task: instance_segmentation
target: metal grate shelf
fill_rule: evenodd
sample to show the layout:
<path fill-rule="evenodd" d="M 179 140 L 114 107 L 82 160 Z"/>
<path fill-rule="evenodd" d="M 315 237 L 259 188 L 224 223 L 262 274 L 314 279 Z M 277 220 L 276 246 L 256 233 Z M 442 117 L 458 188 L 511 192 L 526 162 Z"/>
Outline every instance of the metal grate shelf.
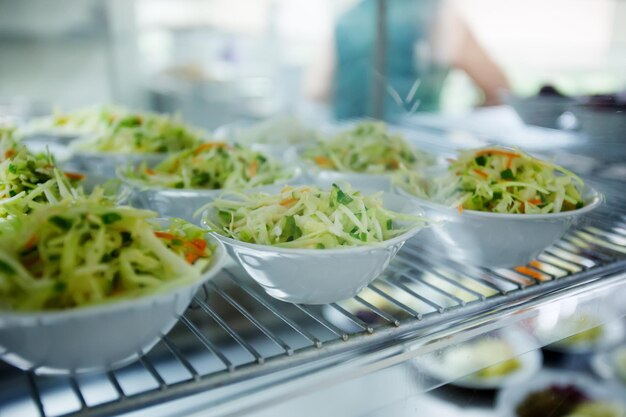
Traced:
<path fill-rule="evenodd" d="M 42 377 L 30 372 L 24 373 L 2 365 L 0 376 L 0 415 L 41 416 L 105 416 L 135 410 L 181 397 L 307 364 L 340 352 L 357 352 L 383 342 L 420 331 L 427 332 L 436 325 L 452 325 L 455 319 L 475 315 L 506 303 L 517 302 L 521 305 L 531 296 L 600 279 L 615 274 L 626 267 L 626 199 L 623 194 L 624 183 L 604 181 L 596 187 L 611 197 L 600 211 L 591 215 L 585 224 L 574 230 L 530 264 L 511 269 L 492 270 L 459 264 L 414 242 L 408 242 L 383 275 L 352 299 L 320 307 L 282 303 L 268 296 L 237 267 L 229 267 L 200 291 L 177 325 L 151 352 L 127 367 L 98 375 L 63 377 Z"/>

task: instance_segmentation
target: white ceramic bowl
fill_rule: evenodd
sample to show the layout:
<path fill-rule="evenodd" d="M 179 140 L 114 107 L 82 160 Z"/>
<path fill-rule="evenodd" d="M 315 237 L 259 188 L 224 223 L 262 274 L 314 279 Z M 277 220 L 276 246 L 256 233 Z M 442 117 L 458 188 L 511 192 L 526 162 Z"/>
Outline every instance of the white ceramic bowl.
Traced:
<path fill-rule="evenodd" d="M 560 371 L 542 371 L 533 378 L 522 383 L 508 386 L 499 392 L 496 402 L 496 415 L 500 417 L 517 417 L 516 409 L 527 397 L 531 393 L 544 390 L 553 385 L 568 386 L 573 385 L 584 393 L 590 400 L 605 401 L 626 406 L 622 393 L 614 387 L 605 383 L 601 383 L 589 377 L 584 374 L 559 370 Z M 547 416 L 551 410 L 547 410 Z"/>
<path fill-rule="evenodd" d="M 576 118 L 582 131 L 588 135 L 591 142 L 610 143 L 615 143 L 622 144 L 625 142 L 624 137 L 626 130 L 626 110 L 622 109 L 617 109 L 587 106 L 583 105 L 575 105 L 568 108 Z"/>
<path fill-rule="evenodd" d="M 245 243 L 214 233 L 215 237 L 225 243 L 228 251 L 243 267 L 254 280 L 260 284 L 269 295 L 281 300 L 294 303 L 315 304 L 325 304 L 345 299 L 355 295 L 382 273 L 392 259 L 406 241 L 420 231 L 422 226 L 418 225 L 405 233 L 392 239 L 368 246 L 331 249 L 301 249 L 281 248 L 273 246 Z M 422 215 L 416 204 L 404 197 L 386 193 L 383 197 L 385 207 L 398 212 Z M 215 212 L 210 210 L 204 214 L 216 222 Z"/>
<path fill-rule="evenodd" d="M 396 189 L 400 194 L 411 197 L 421 206 L 429 219 L 442 221 L 441 225 L 432 228 L 423 236 L 425 244 L 431 245 L 436 241 L 440 250 L 450 257 L 461 262 L 490 268 L 509 267 L 526 264 L 564 235 L 568 229 L 579 221 L 581 217 L 600 206 L 603 196 L 587 186 L 584 194 L 585 206 L 577 210 L 551 214 L 505 214 L 466 210 L 459 214 L 457 208 L 452 208 L 413 196 L 401 188 Z"/>
<path fill-rule="evenodd" d="M 125 167 L 129 165 L 136 165 L 144 161 L 151 165 L 157 164 L 172 154 L 168 153 L 126 154 L 117 153 L 99 152 L 90 152 L 73 150 L 71 159 L 67 162 L 72 168 L 82 172 L 93 174 L 109 178 L 115 178 L 118 167 Z"/>
<path fill-rule="evenodd" d="M 191 189 L 182 189 L 159 187 L 150 187 L 140 181 L 129 179 L 124 176 L 122 172 L 118 172 L 118 177 L 128 186 L 132 188 L 133 200 L 135 204 L 141 207 L 156 211 L 163 217 L 176 217 L 184 219 L 191 222 L 197 222 L 198 218 L 194 216 L 195 212 L 201 207 L 212 201 L 226 190 L 221 189 L 213 190 Z M 297 167 L 291 167 L 292 174 L 291 178 L 285 180 L 281 180 L 269 185 L 251 188 L 250 192 L 260 192 L 272 190 L 276 187 L 288 184 L 294 185 L 298 183 L 301 175 L 301 169 Z"/>
<path fill-rule="evenodd" d="M 136 360 L 139 356 L 148 352 L 176 323 L 188 306 L 200 285 L 215 275 L 220 269 L 226 255 L 223 245 L 215 239 L 210 239 L 211 243 L 216 245 L 215 253 L 211 263 L 199 280 L 160 294 L 94 306 L 55 312 L 0 312 L 0 357 L 5 361 L 23 370 L 31 370 L 43 374 L 58 374 L 101 371 L 116 368 Z"/>
<path fill-rule="evenodd" d="M 559 128 L 559 117 L 566 111 L 568 107 L 575 103 L 577 100 L 571 97 L 547 96 L 542 96 L 522 97 L 506 94 L 502 98 L 505 103 L 513 107 L 524 123 L 529 125 L 533 125 L 555 129 Z"/>

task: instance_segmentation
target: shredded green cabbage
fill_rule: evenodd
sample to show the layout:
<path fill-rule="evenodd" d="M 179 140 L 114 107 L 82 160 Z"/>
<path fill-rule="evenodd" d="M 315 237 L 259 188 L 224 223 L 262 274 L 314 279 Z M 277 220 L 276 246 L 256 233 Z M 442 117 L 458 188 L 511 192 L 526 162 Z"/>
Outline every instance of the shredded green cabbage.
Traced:
<path fill-rule="evenodd" d="M 57 202 L 63 199 L 75 197 L 80 193 L 75 188 L 83 178 L 81 174 L 68 173 L 62 174 L 56 167 L 51 154 L 32 154 L 20 143 L 14 140 L 9 134 L 5 133 L 0 140 L 0 148 L 2 152 L 2 158 L 0 158 L 0 219 L 13 215 L 25 214 L 38 205 Z"/>
<path fill-rule="evenodd" d="M 82 134 L 95 133 L 105 130 L 113 126 L 117 120 L 130 112 L 123 108 L 115 106 L 94 106 L 66 112 L 54 108 L 52 115 L 34 120 L 26 127 L 26 132 L 46 132 L 50 131 L 55 132 L 82 133 Z"/>
<path fill-rule="evenodd" d="M 461 152 L 457 160 L 451 162 L 447 173 L 433 179 L 426 178 L 421 173 L 405 171 L 399 172 L 394 180 L 397 185 L 416 196 L 462 209 L 500 213 L 533 214 L 557 213 L 582 208 L 585 204 L 582 197 L 583 181 L 573 173 L 553 163 L 535 158 L 519 150 L 500 147 L 492 147 Z"/>
<path fill-rule="evenodd" d="M 284 116 L 263 121 L 246 128 L 239 128 L 233 129 L 231 140 L 244 145 L 260 144 L 275 145 L 293 145 L 311 143 L 315 143 L 319 138 L 319 133 L 315 130 L 305 125 L 299 120 L 292 116 Z"/>
<path fill-rule="evenodd" d="M 181 122 L 179 118 L 166 115 L 147 112 L 143 113 L 123 112 L 125 113 L 112 115 L 108 126 L 95 135 L 73 143 L 74 149 L 92 152 L 131 153 L 168 153 L 197 147 L 203 141 L 204 133 L 192 129 Z"/>
<path fill-rule="evenodd" d="M 294 248 L 328 249 L 332 248 L 368 245 L 393 238 L 423 223 L 424 219 L 416 215 L 397 213 L 384 208 L 382 198 L 380 193 L 369 196 L 364 196 L 348 187 L 342 189 L 334 184 L 331 190 L 322 190 L 313 186 L 285 187 L 279 194 L 269 195 L 264 193 L 254 194 L 231 193 L 210 203 L 206 207 L 213 209 L 217 214 L 215 222 L 206 216 L 204 220 L 211 230 L 226 236 L 243 242 Z"/>
<path fill-rule="evenodd" d="M 341 133 L 330 140 L 322 142 L 317 146 L 305 153 L 305 157 L 323 169 L 347 172 L 369 173 L 376 174 L 392 172 L 402 168 L 409 169 L 421 168 L 434 164 L 435 160 L 433 156 L 412 147 L 400 134 L 392 134 L 388 132 L 384 123 L 378 122 L 364 122 L 358 124 L 352 129 Z"/>
<path fill-rule="evenodd" d="M 149 168 L 147 164 L 143 163 L 134 168 L 129 168 L 126 173 L 126 177 L 139 180 L 147 185 L 186 189 L 240 189 L 272 184 L 280 180 L 286 180 L 292 177 L 293 173 L 286 169 L 277 161 L 272 158 L 237 145 L 232 146 L 222 142 L 206 142 L 195 149 L 183 151 L 172 155 L 153 168 Z"/>
<path fill-rule="evenodd" d="M 206 244 L 205 231 L 181 220 L 174 221 L 165 229 L 153 220 L 157 214 L 151 211 L 113 205 L 99 194 L 87 197 L 36 208 L 27 216 L 16 218 L 15 234 L 0 236 L 0 308 L 7 310 L 52 310 L 65 309 L 154 294 L 197 279 L 210 262 L 214 248 Z"/>

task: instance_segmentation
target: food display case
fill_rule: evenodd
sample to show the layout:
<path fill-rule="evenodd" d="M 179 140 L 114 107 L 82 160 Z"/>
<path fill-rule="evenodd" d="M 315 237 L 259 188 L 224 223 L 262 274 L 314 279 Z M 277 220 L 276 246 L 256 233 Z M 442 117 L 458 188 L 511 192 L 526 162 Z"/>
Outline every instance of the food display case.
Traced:
<path fill-rule="evenodd" d="M 137 359 L 123 366 L 90 373 L 51 374 L 35 364 L 25 371 L 0 362 L 0 416 L 68 417 L 73 416 L 361 416 L 519 416 L 524 397 L 543 389 L 577 387 L 590 397 L 626 405 L 626 302 L 626 150 L 623 109 L 596 115 L 582 104 L 567 115 L 583 125 L 574 129 L 557 129 L 523 124 L 510 105 L 474 110 L 463 115 L 405 112 L 387 123 L 391 130 L 402 133 L 409 143 L 444 160 L 462 149 L 500 145 L 519 147 L 577 172 L 598 194 L 598 208 L 590 211 L 558 240 L 526 264 L 490 268 L 454 257 L 452 245 L 433 244 L 426 232 L 409 239 L 381 275 L 351 298 L 327 304 L 286 303 L 271 296 L 233 259 L 228 258 L 217 274 L 200 286 L 190 305 L 153 348 L 136 352 Z M 385 0 L 379 0 L 374 67 L 385 76 Z M 375 82 L 371 91 L 374 104 L 371 116 L 385 118 L 385 91 Z M 155 101 L 155 87 L 146 88 L 153 107 L 168 111 L 175 101 Z M 475 238 L 489 240 L 497 233 L 511 233 L 513 229 L 489 230 Z M 0 357 L 16 364 L 12 352 L 0 350 Z M 37 342 L 24 331 L 21 342 L 24 346 Z M 332 119 L 325 128 L 331 130 L 346 125 Z M 7 321 L 0 312 L 0 332 Z M 120 335 L 126 322 L 119 320 Z M 77 163 L 68 156 L 67 166 Z M 33 141 L 45 144 L 49 137 Z"/>
<path fill-rule="evenodd" d="M 319 306 L 284 303 L 269 296 L 239 267 L 230 263 L 216 278 L 204 284 L 174 329 L 149 353 L 127 367 L 97 374 L 61 376 L 42 376 L 4 366 L 2 373 L 2 414 L 13 415 L 172 415 L 289 415 L 297 411 L 299 415 L 410 415 L 420 408 L 426 394 L 492 364 L 483 360 L 472 364 L 472 354 L 467 354 L 465 366 L 440 370 L 435 365 L 454 349 L 494 337 L 499 332 L 517 332 L 525 336 L 508 355 L 521 357 L 578 333 L 600 326 L 606 331 L 600 339 L 601 350 L 608 351 L 622 344 L 625 285 L 624 267 L 626 260 L 623 181 L 588 174 L 587 178 L 607 199 L 600 210 L 529 264 L 509 269 L 488 269 L 458 263 L 418 240 L 407 242 L 385 273 L 351 300 Z M 425 130 L 425 147 L 433 130 Z M 573 327 L 563 325 L 570 319 L 579 323 Z M 494 362 L 511 358 L 494 355 Z"/>

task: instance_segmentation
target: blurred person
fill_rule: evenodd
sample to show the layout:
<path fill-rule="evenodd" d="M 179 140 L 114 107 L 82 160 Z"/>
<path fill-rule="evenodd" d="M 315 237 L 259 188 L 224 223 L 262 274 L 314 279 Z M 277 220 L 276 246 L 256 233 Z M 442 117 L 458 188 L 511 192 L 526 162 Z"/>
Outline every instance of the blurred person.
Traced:
<path fill-rule="evenodd" d="M 337 119 L 357 118 L 372 115 L 372 89 L 373 79 L 384 84 L 385 93 L 384 118 L 389 119 L 416 111 L 439 111 L 441 92 L 446 76 L 451 68 L 461 69 L 469 76 L 484 95 L 483 105 L 500 104 L 499 91 L 508 89 L 507 79 L 501 70 L 488 55 L 479 43 L 452 3 L 448 1 L 420 0 L 386 0 L 386 65 L 385 76 L 376 73 L 374 65 L 376 34 L 377 0 L 362 0 L 341 15 L 336 22 L 332 42 L 313 63 L 305 81 L 305 95 L 316 101 L 331 101 L 334 115 Z"/>

